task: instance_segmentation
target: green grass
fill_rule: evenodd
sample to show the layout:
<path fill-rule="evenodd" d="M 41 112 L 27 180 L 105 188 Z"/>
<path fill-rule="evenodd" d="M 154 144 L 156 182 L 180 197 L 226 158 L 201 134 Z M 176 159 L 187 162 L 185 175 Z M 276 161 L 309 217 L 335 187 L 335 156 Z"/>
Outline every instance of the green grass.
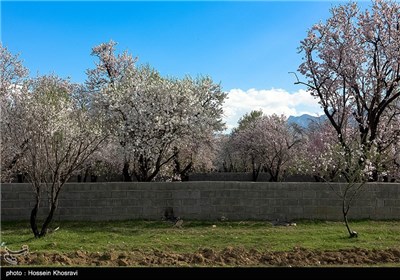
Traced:
<path fill-rule="evenodd" d="M 111 250 L 122 251 L 139 249 L 144 251 L 151 250 L 158 250 L 179 253 L 191 253 L 203 248 L 211 248 L 219 251 L 229 246 L 250 249 L 254 248 L 260 251 L 286 251 L 298 247 L 317 250 L 336 250 L 350 248 L 378 249 L 399 248 L 400 244 L 400 221 L 351 221 L 351 227 L 359 233 L 359 237 L 350 239 L 343 222 L 303 221 L 297 221 L 297 227 L 274 227 L 268 222 L 213 222 L 185 221 L 182 228 L 173 228 L 171 223 L 159 221 L 123 221 L 101 222 L 55 222 L 50 226 L 54 228 L 60 226 L 59 230 L 40 239 L 34 239 L 28 223 L 24 222 L 1 222 L 1 240 L 10 250 L 19 250 L 23 244 L 29 245 L 29 251 L 44 252 L 73 252 L 79 250 L 94 252 L 103 252 Z"/>

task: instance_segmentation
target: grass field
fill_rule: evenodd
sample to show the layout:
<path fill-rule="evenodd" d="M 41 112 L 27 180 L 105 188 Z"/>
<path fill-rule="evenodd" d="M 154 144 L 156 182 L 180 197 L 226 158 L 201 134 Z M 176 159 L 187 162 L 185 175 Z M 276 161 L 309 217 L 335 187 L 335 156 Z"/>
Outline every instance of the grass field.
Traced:
<path fill-rule="evenodd" d="M 174 228 L 171 223 L 160 221 L 123 221 L 101 222 L 54 222 L 50 228 L 61 227 L 57 231 L 39 239 L 35 239 L 27 222 L 1 222 L 1 242 L 10 249 L 17 250 L 24 244 L 28 245 L 31 252 L 51 252 L 66 253 L 80 250 L 89 252 L 122 251 L 141 250 L 146 251 L 157 250 L 176 253 L 191 253 L 203 248 L 211 248 L 215 250 L 221 250 L 227 247 L 240 247 L 247 250 L 254 249 L 261 251 L 287 251 L 299 247 L 314 250 L 336 251 L 341 249 L 360 248 L 370 250 L 377 249 L 400 248 L 400 221 L 366 221 L 351 221 L 352 228 L 359 233 L 359 237 L 350 239 L 342 222 L 306 221 L 297 221 L 297 226 L 281 227 L 272 226 L 270 222 L 215 222 L 185 221 L 182 228 Z"/>

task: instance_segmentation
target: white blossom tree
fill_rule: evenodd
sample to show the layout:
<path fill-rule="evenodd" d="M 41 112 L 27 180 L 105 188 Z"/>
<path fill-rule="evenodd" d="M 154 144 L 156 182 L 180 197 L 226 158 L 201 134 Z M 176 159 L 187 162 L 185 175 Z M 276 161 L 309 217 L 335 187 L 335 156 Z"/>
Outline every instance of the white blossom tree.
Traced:
<path fill-rule="evenodd" d="M 99 58 L 100 62 L 94 70 L 88 71 L 88 88 L 92 89 L 93 103 L 100 117 L 112 125 L 114 140 L 121 145 L 121 159 L 123 159 L 123 172 L 125 180 L 130 180 L 133 174 L 138 181 L 152 181 L 174 158 L 176 159 L 181 149 L 180 145 L 184 145 L 195 136 L 206 141 L 210 132 L 221 130 L 223 126 L 221 121 L 222 103 L 226 95 L 221 90 L 220 86 L 216 84 L 208 77 L 202 77 L 195 79 L 188 77 L 181 80 L 161 77 L 157 71 L 148 66 L 135 67 L 131 56 L 127 55 L 120 56 L 113 54 L 115 43 L 111 42 L 93 48 L 93 53 Z M 109 78 L 97 78 L 105 76 Z"/>
<path fill-rule="evenodd" d="M 16 149 L 24 150 L 18 166 L 26 175 L 33 188 L 35 195 L 35 204 L 31 212 L 30 222 L 34 237 L 40 237 L 46 235 L 48 227 L 58 206 L 58 201 L 62 188 L 71 176 L 85 161 L 91 155 L 96 151 L 105 138 L 101 128 L 94 122 L 86 108 L 82 107 L 80 101 L 76 99 L 75 91 L 80 88 L 68 81 L 53 75 L 40 77 L 30 80 L 18 93 L 13 95 L 13 104 L 7 124 L 10 144 L 25 143 L 24 147 L 16 144 Z M 40 229 L 38 227 L 38 214 L 42 193 L 47 194 L 49 211 Z"/>
<path fill-rule="evenodd" d="M 12 180 L 13 175 L 17 170 L 18 163 L 24 152 L 26 144 L 25 142 L 11 143 L 10 134 L 8 133 L 11 128 L 9 124 L 11 120 L 10 118 L 11 114 L 10 114 L 13 109 L 13 96 L 19 92 L 22 88 L 24 83 L 27 78 L 28 70 L 23 65 L 21 61 L 17 55 L 12 55 L 8 49 L 0 43 L 0 111 L 1 119 L 0 124 L 1 140 L 0 144 L 1 148 L 1 181 L 4 182 Z"/>
<path fill-rule="evenodd" d="M 28 75 L 28 71 L 23 65 L 21 60 L 20 60 L 18 55 L 13 55 L 0 41 L 0 93 L 2 97 L 9 94 L 9 93 L 14 91 L 20 87 L 22 82 Z"/>

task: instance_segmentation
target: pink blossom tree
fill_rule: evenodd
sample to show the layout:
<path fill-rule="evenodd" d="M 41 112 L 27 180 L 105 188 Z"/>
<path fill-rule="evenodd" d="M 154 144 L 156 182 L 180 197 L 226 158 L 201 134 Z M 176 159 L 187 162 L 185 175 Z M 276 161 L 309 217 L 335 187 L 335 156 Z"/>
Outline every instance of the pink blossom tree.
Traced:
<path fill-rule="evenodd" d="M 190 172 L 209 172 L 215 169 L 214 160 L 216 156 L 216 143 L 215 139 L 216 137 L 212 131 L 208 133 L 204 133 L 199 139 L 194 133 L 189 137 L 182 138 L 174 148 L 176 150 L 172 165 L 173 173 L 173 180 L 184 181 L 188 181 Z"/>
<path fill-rule="evenodd" d="M 338 159 L 334 154 L 339 144 L 336 133 L 329 121 L 322 121 L 320 122 L 314 122 L 309 125 L 305 132 L 303 145 L 297 150 L 293 167 L 293 172 L 308 175 L 312 175 L 318 181 L 332 181 L 337 179 L 340 174 L 343 164 L 339 164 L 344 159 Z"/>
<path fill-rule="evenodd" d="M 352 202 L 367 180 L 378 180 L 380 175 L 385 178 L 391 166 L 395 168 L 391 172 L 396 174 L 396 152 L 399 135 L 400 61 L 400 4 L 392 1 L 374 0 L 370 10 L 360 11 L 356 3 L 337 6 L 331 9 L 332 16 L 326 22 L 314 25 L 308 32 L 308 36 L 301 43 L 299 50 L 305 55 L 298 71 L 308 79 L 304 83 L 298 79 L 296 83 L 306 85 L 310 93 L 318 99 L 337 137 L 337 143 L 333 142 L 325 148 L 327 163 L 331 171 L 333 166 L 337 167 L 339 176 L 344 176 L 347 182 L 346 186 L 335 192 L 342 198 L 343 217 L 350 237 L 356 237 L 357 233 L 352 231 L 348 225 L 347 216 Z"/>
<path fill-rule="evenodd" d="M 382 153 L 398 140 L 398 123 L 400 88 L 400 4 L 392 1 L 375 0 L 372 4 L 371 10 L 360 11 L 356 3 L 351 3 L 332 8 L 331 12 L 332 16 L 324 23 L 319 23 L 313 26 L 308 32 L 308 36 L 301 43 L 299 50 L 304 54 L 302 63 L 298 71 L 306 77 L 306 83 L 299 80 L 296 83 L 306 85 L 310 93 L 317 98 L 336 133 L 338 140 L 344 151 L 344 156 L 347 163 L 354 162 L 362 167 L 372 150 L 377 149 L 377 153 Z M 351 125 L 357 129 L 357 135 L 348 137 L 346 131 Z M 378 180 L 379 162 L 373 162 L 375 169 L 372 179 Z M 358 150 L 352 149 L 351 144 L 355 138 L 358 143 Z M 390 132 L 384 127 L 391 127 Z"/>
<path fill-rule="evenodd" d="M 357 131 L 354 126 L 349 126 L 346 132 L 346 138 L 355 140 L 347 142 L 349 148 L 353 151 L 358 151 L 358 156 L 365 156 L 366 160 L 362 165 L 358 162 L 359 157 L 352 157 L 350 163 L 346 157 L 346 151 L 340 143 L 334 130 L 329 121 L 322 121 L 324 122 L 312 124 L 306 132 L 305 142 L 296 157 L 294 168 L 299 173 L 310 175 L 314 175 L 317 181 L 326 182 L 335 194 L 340 198 L 342 203 L 341 207 L 344 221 L 350 237 L 357 237 L 358 233 L 352 230 L 349 224 L 348 217 L 351 207 L 368 179 L 372 177 L 377 167 L 372 163 L 377 162 L 384 163 L 379 159 L 382 155 L 378 153 L 375 146 L 365 154 L 361 154 L 361 149 L 357 140 Z M 335 184 L 338 182 L 342 184 Z"/>
<path fill-rule="evenodd" d="M 275 114 L 269 116 L 260 116 L 256 118 L 252 122 L 248 122 L 244 128 L 239 130 L 234 131 L 232 135 L 234 141 L 232 141 L 234 149 L 241 152 L 249 161 L 252 167 L 253 173 L 253 180 L 257 180 L 260 170 L 264 170 L 269 173 L 271 181 L 281 181 L 285 173 L 289 172 L 297 149 L 302 141 L 302 136 L 301 131 L 288 124 L 285 116 L 279 116 Z"/>
<path fill-rule="evenodd" d="M 239 165 L 241 165 L 244 172 L 251 171 L 252 173 L 252 180 L 257 181 L 260 172 L 263 166 L 263 154 L 260 153 L 260 143 L 256 143 L 257 140 L 261 135 L 258 133 L 256 131 L 259 126 L 260 120 L 263 116 L 263 112 L 261 110 L 257 111 L 256 110 L 245 114 L 239 119 L 237 128 L 233 129 L 231 136 L 232 140 L 229 142 L 232 146 L 233 154 L 236 158 L 240 160 Z"/>
<path fill-rule="evenodd" d="M 235 139 L 234 138 L 235 134 L 232 133 L 228 135 L 223 134 L 216 136 L 215 141 L 216 151 L 216 155 L 214 160 L 214 164 L 219 171 L 228 172 L 246 172 L 250 168 L 248 163 L 247 156 L 243 157 L 242 152 L 235 147 L 234 143 Z"/>

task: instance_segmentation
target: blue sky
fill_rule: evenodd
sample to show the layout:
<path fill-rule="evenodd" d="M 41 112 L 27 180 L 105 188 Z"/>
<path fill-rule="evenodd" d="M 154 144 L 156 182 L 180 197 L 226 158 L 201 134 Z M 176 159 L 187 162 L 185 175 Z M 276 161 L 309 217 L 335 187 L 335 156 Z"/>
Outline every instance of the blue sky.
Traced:
<path fill-rule="evenodd" d="M 59 2 L 35 2 L 1 1 L 1 41 L 14 54 L 19 53 L 25 64 L 31 71 L 31 75 L 55 73 L 63 77 L 70 77 L 72 81 L 81 82 L 85 80 L 85 70 L 94 67 L 95 58 L 90 56 L 91 47 L 111 39 L 118 42 L 118 51 L 126 50 L 139 58 L 138 64 L 148 63 L 167 76 L 182 77 L 187 74 L 192 76 L 209 75 L 226 90 L 231 98 L 226 104 L 226 120 L 231 128 L 241 115 L 253 109 L 262 109 L 269 113 L 283 113 L 287 115 L 298 115 L 303 113 L 320 114 L 317 104 L 302 91 L 306 88 L 293 84 L 294 78 L 288 71 L 296 71 L 301 61 L 301 55 L 297 53 L 298 44 L 306 35 L 306 31 L 314 24 L 329 17 L 329 8 L 344 1 L 263 1 L 247 2 L 231 1 L 215 2 L 211 1 L 193 2 L 180 1 L 176 2 L 129 1 L 117 2 L 83 2 L 79 1 Z M 370 2 L 362 2 L 366 7 Z"/>

